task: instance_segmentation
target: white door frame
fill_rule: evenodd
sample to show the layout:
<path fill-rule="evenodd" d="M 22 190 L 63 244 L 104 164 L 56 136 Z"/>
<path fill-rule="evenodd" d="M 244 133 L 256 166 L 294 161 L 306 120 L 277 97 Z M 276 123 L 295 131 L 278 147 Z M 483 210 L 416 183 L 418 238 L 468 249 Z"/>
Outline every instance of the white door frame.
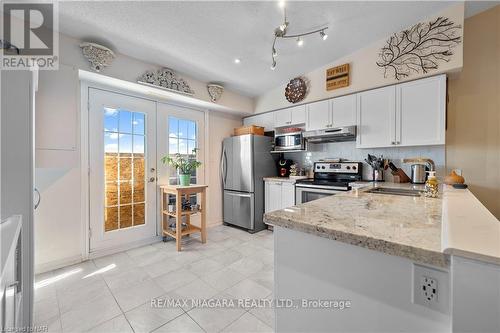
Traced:
<path fill-rule="evenodd" d="M 209 116 L 208 114 L 209 110 L 177 104 L 158 97 L 153 98 L 149 95 L 141 94 L 124 89 L 118 88 L 108 84 L 91 81 L 80 80 L 80 146 L 81 190 L 81 208 L 80 217 L 82 232 L 82 253 L 81 251 L 82 260 L 85 260 L 119 252 L 150 243 L 153 241 L 129 244 L 123 247 L 105 251 L 99 251 L 90 253 L 90 208 L 89 177 L 89 155 L 88 147 L 89 139 L 88 135 L 89 125 L 89 89 L 93 88 L 134 97 L 145 99 L 158 103 L 169 104 L 176 107 L 182 107 L 204 112 L 205 126 L 204 140 L 205 142 L 205 153 L 202 162 L 205 167 L 204 178 L 205 183 L 209 172 L 209 163 L 207 163 L 209 154 Z M 157 236 L 154 241 L 160 240 L 162 236 Z M 207 192 L 207 201 L 209 196 Z"/>

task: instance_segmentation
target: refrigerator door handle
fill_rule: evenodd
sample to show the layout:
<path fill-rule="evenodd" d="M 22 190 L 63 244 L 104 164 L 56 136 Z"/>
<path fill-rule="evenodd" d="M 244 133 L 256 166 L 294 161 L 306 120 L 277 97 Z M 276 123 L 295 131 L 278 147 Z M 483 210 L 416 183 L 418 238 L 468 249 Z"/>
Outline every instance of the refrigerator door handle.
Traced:
<path fill-rule="evenodd" d="M 246 193 L 230 192 L 226 192 L 228 195 L 242 197 L 246 197 L 251 198 L 252 194 L 253 193 Z"/>
<path fill-rule="evenodd" d="M 225 148 L 224 146 L 222 151 L 221 158 L 221 178 L 223 186 L 223 188 L 225 188 L 226 178 L 227 178 L 226 157 L 226 153 Z"/>

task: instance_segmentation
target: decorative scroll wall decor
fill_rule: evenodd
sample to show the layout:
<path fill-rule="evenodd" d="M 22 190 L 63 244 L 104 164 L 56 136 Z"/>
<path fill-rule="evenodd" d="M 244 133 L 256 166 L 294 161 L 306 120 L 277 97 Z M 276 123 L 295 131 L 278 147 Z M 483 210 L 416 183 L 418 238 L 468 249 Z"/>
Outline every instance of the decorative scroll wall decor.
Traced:
<path fill-rule="evenodd" d="M 163 68 L 156 71 L 149 71 L 145 73 L 138 79 L 138 83 L 159 87 L 164 89 L 189 95 L 193 95 L 195 93 L 191 89 L 187 82 L 183 79 L 177 77 L 175 72 L 168 68 Z"/>
<path fill-rule="evenodd" d="M 224 87 L 218 84 L 212 83 L 208 83 L 207 86 L 208 93 L 210 97 L 212 102 L 214 102 L 214 103 L 218 101 L 222 95 L 224 91 Z"/>
<path fill-rule="evenodd" d="M 460 25 L 456 24 L 447 18 L 439 17 L 435 20 L 427 23 L 419 23 L 406 30 L 400 32 L 392 36 L 387 40 L 387 44 L 381 50 L 379 56 L 379 60 L 376 64 L 380 67 L 384 68 L 384 77 L 392 75 L 398 80 L 407 77 L 412 73 L 427 73 L 432 70 L 436 70 L 440 62 L 449 62 L 453 53 L 452 49 L 462 41 L 460 34 L 462 30 Z"/>
<path fill-rule="evenodd" d="M 91 68 L 95 71 L 99 72 L 106 67 L 109 66 L 115 57 L 115 55 L 113 51 L 106 47 L 95 43 L 85 42 L 79 45 L 82 49 L 82 52 L 85 57 L 90 63 Z"/>
<path fill-rule="evenodd" d="M 288 84 L 285 89 L 285 96 L 288 101 L 292 103 L 296 103 L 302 101 L 305 97 L 307 93 L 307 85 L 304 79 L 300 77 L 299 77 L 292 79 Z"/>

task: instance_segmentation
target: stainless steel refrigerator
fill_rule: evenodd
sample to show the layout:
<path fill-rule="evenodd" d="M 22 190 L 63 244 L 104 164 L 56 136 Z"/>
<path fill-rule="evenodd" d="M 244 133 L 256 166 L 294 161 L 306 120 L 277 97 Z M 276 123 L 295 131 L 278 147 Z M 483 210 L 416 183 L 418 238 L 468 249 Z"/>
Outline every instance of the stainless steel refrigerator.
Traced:
<path fill-rule="evenodd" d="M 275 176 L 277 172 L 275 161 L 270 153 L 272 146 L 272 138 L 264 136 L 248 135 L 230 137 L 223 140 L 223 144 L 221 158 L 221 175 L 223 187 L 223 221 L 225 225 L 234 225 L 244 228 L 253 233 L 267 228 L 263 222 L 264 206 L 264 186 L 263 177 L 270 176 Z"/>

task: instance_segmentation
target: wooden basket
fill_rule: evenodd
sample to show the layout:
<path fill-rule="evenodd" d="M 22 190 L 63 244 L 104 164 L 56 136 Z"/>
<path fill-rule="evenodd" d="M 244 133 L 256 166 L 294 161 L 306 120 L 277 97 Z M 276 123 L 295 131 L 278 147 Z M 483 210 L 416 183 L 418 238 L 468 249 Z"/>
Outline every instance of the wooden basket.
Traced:
<path fill-rule="evenodd" d="M 263 127 L 252 125 L 248 126 L 245 126 L 237 128 L 234 128 L 234 136 L 244 135 L 249 134 L 259 135 L 263 136 L 264 134 L 264 127 Z"/>

